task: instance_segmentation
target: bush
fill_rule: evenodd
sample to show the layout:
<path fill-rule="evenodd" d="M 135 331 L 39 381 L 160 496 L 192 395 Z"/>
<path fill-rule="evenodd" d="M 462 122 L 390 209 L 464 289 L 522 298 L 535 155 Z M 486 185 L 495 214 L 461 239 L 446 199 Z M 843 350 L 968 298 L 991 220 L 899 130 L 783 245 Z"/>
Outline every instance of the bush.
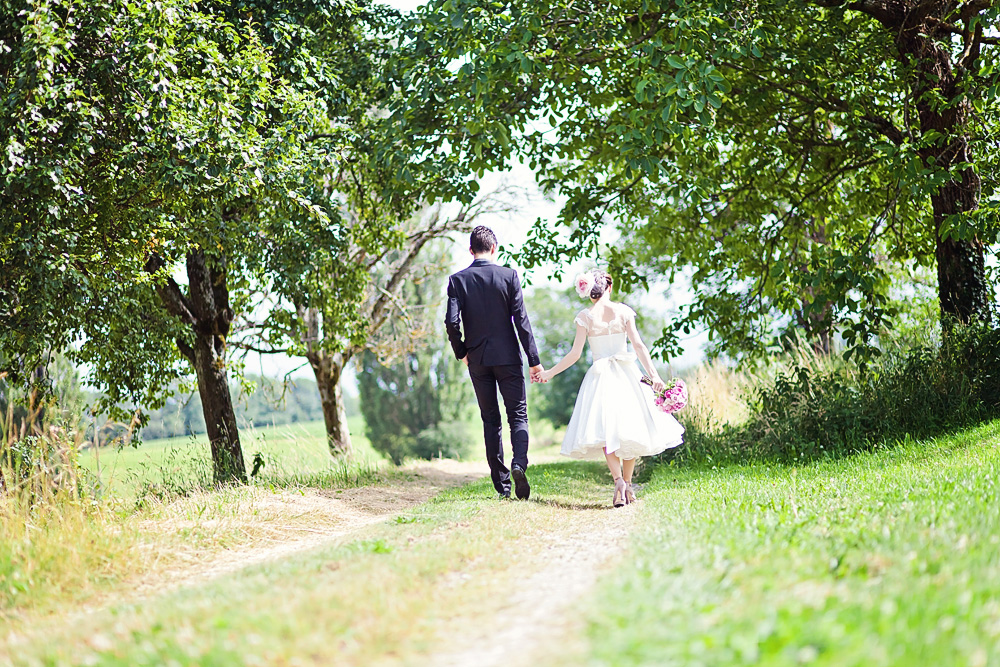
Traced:
<path fill-rule="evenodd" d="M 928 438 L 1000 416 L 1000 330 L 981 325 L 953 328 L 938 347 L 925 345 L 883 356 L 864 370 L 852 366 L 797 363 L 752 393 L 749 401 L 750 415 L 739 425 L 713 425 L 710 415 L 695 411 L 680 416 L 687 429 L 685 448 L 669 455 L 704 460 L 777 460 L 789 462 L 847 455 L 906 438 Z"/>
<path fill-rule="evenodd" d="M 412 446 L 412 455 L 422 459 L 441 458 L 448 458 L 459 459 L 468 454 L 471 439 L 468 426 L 465 422 L 459 421 L 457 422 L 443 422 L 420 432 Z"/>
<path fill-rule="evenodd" d="M 372 353 L 362 355 L 359 382 L 362 409 L 366 424 L 366 434 L 374 449 L 386 455 L 397 465 L 409 457 L 427 459 L 459 456 L 466 451 L 469 439 L 465 417 L 471 406 L 472 393 L 465 366 L 448 350 L 422 350 L 408 355 L 393 365 L 381 365 Z"/>

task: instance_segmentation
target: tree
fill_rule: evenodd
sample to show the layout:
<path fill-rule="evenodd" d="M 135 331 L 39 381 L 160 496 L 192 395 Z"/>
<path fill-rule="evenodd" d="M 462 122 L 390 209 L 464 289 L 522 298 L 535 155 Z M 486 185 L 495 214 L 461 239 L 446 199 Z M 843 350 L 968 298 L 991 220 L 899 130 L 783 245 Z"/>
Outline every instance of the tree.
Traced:
<path fill-rule="evenodd" d="M 1000 15 L 996 2 L 765 0 L 753 3 L 706 0 L 594 5 L 551 1 L 497 4 L 483 0 L 433 0 L 409 21 L 393 74 L 412 92 L 394 108 L 394 120 L 432 154 L 447 145 L 460 152 L 469 171 L 502 167 L 515 157 L 535 167 L 541 185 L 567 197 L 558 228 L 537 224 L 523 258 L 529 265 L 600 254 L 600 230 L 615 220 L 623 241 L 604 253 L 619 274 L 634 284 L 694 267 L 695 299 L 661 342 L 670 352 L 678 332 L 706 324 L 729 352 L 755 352 L 775 322 L 797 317 L 820 344 L 835 324 L 855 349 L 875 353 L 870 336 L 891 322 L 886 263 L 914 261 L 935 266 L 943 320 L 989 319 L 991 304 L 983 260 L 985 247 L 996 241 L 1000 69 L 996 68 L 998 38 L 988 32 Z"/>
<path fill-rule="evenodd" d="M 650 224 L 628 235 L 641 252 L 620 258 L 666 273 L 685 263 L 696 267 L 695 282 L 704 296 L 678 324 L 709 323 L 737 352 L 758 350 L 771 318 L 792 315 L 820 351 L 828 351 L 830 332 L 838 324 L 849 343 L 871 345 L 871 336 L 890 325 L 897 314 L 889 298 L 894 275 L 911 260 L 937 268 L 939 305 L 945 322 L 989 319 L 992 305 L 983 257 L 984 243 L 995 241 L 996 204 L 978 205 L 984 175 L 986 192 L 996 192 L 996 153 L 985 148 L 996 141 L 998 116 L 990 105 L 994 52 L 984 62 L 960 61 L 966 45 L 978 54 L 974 26 L 991 18 L 969 14 L 972 41 L 957 48 L 943 31 L 929 28 L 917 58 L 903 28 L 872 22 L 869 10 L 823 9 L 804 3 L 762 4 L 756 46 L 760 55 L 720 67 L 734 89 L 713 119 L 721 148 L 677 160 L 695 188 L 651 195 L 648 206 L 669 195 L 671 203 L 650 213 Z M 779 21 L 794 9 L 815 30 L 779 32 Z M 954 67 L 931 60 L 945 58 L 953 46 Z M 984 146 L 978 155 L 969 151 L 970 142 Z M 963 83 L 952 78 L 970 67 Z M 971 114 L 973 106 L 984 106 L 983 114 Z"/>
<path fill-rule="evenodd" d="M 6 1 L 0 21 L 0 64 L 6 88 L 0 111 L 4 177 L 0 263 L 4 276 L 0 313 L 0 348 L 7 353 L 5 369 L 17 381 L 44 351 L 65 349 L 92 369 L 88 382 L 105 390 L 105 407 L 121 413 L 123 404 L 156 406 L 162 403 L 166 386 L 182 374 L 185 361 L 196 374 L 218 482 L 247 479 L 229 388 L 225 346 L 235 312 L 243 307 L 243 287 L 273 274 L 274 249 L 306 234 L 317 245 L 336 241 L 336 226 L 324 207 L 309 200 L 297 188 L 324 159 L 306 140 L 313 118 L 323 117 L 319 102 L 285 80 L 274 76 L 270 56 L 251 24 L 178 1 L 123 4 L 92 0 L 85 3 L 56 0 L 41 5 Z"/>
<path fill-rule="evenodd" d="M 337 455 L 350 453 L 350 435 L 346 424 L 340 380 L 345 366 L 359 352 L 371 346 L 385 324 L 399 312 L 395 305 L 398 287 L 411 275 L 415 258 L 427 242 L 467 227 L 476 211 L 493 205 L 486 200 L 469 204 L 456 213 L 414 218 L 415 212 L 441 198 L 453 198 L 457 187 L 469 194 L 477 189 L 448 176 L 449 159 L 441 160 L 434 169 L 417 169 L 421 156 L 411 151 L 409 142 L 381 132 L 384 107 L 394 92 L 378 76 L 394 45 L 393 31 L 399 13 L 369 2 L 336 4 L 321 0 L 275 3 L 262 0 L 246 0 L 236 3 L 213 3 L 212 8 L 233 20 L 248 14 L 260 20 L 258 31 L 273 58 L 275 70 L 316 100 L 324 111 L 313 116 L 306 140 L 327 159 L 303 179 L 300 192 L 311 201 L 328 202 L 338 218 L 335 236 L 319 243 L 312 232 L 285 235 L 282 244 L 269 248 L 272 271 L 253 285 L 254 303 L 241 314 L 228 340 L 242 350 L 304 356 L 314 371 L 321 396 L 331 452 Z"/>
<path fill-rule="evenodd" d="M 358 248 L 351 249 L 349 263 L 367 268 L 370 278 L 365 299 L 357 310 L 364 321 L 363 336 L 346 343 L 339 341 L 336 326 L 330 326 L 318 308 L 311 308 L 295 303 L 297 318 L 294 322 L 298 338 L 290 350 L 305 357 L 314 371 L 321 399 L 329 449 L 334 456 L 351 454 L 351 442 L 341 382 L 343 372 L 349 362 L 364 350 L 375 350 L 390 341 L 410 349 L 414 335 L 419 339 L 424 327 L 410 323 L 406 308 L 400 302 L 400 293 L 406 281 L 411 279 L 426 280 L 426 276 L 421 276 L 417 259 L 429 242 L 446 237 L 452 232 L 465 230 L 478 213 L 465 207 L 454 217 L 443 215 L 439 205 L 429 215 L 411 226 L 400 249 L 386 248 L 376 252 L 366 252 Z"/>
<path fill-rule="evenodd" d="M 445 258 L 434 244 L 455 234 L 470 231 L 480 216 L 508 211 L 514 206 L 511 189 L 501 188 L 479 198 L 472 203 L 449 210 L 441 204 L 429 207 L 407 222 L 397 224 L 394 229 L 400 234 L 398 242 L 378 248 L 352 243 L 338 259 L 338 266 L 350 266 L 362 271 L 362 298 L 353 305 L 352 317 L 360 323 L 350 337 L 345 336 L 343 320 L 322 307 L 274 294 L 262 294 L 259 310 L 269 314 L 263 322 L 250 320 L 240 325 L 240 337 L 233 342 L 237 347 L 262 353 L 284 353 L 304 357 L 314 371 L 320 395 L 330 451 L 335 456 L 350 455 L 351 439 L 346 417 L 341 381 L 346 365 L 366 351 L 374 351 L 373 361 L 412 352 L 416 347 L 425 344 L 429 325 L 420 312 L 415 316 L 401 294 L 408 282 L 424 283 L 440 272 Z M 311 279 L 330 290 L 337 284 L 337 274 L 318 266 Z M 369 226 L 367 220 L 359 216 L 351 216 L 347 229 L 361 231 Z M 324 299 L 328 303 L 342 297 L 331 294 Z"/>
<path fill-rule="evenodd" d="M 410 327 L 420 321 L 425 335 L 419 344 L 379 360 L 374 352 L 367 351 L 361 356 L 359 383 L 359 391 L 368 437 L 374 447 L 387 455 L 398 465 L 407 456 L 429 459 L 437 455 L 456 456 L 461 454 L 469 441 L 466 420 L 472 401 L 472 391 L 464 364 L 454 358 L 443 331 L 440 305 L 443 294 L 442 272 L 438 271 L 422 280 L 406 282 L 399 297 L 406 305 L 400 310 L 412 319 Z"/>

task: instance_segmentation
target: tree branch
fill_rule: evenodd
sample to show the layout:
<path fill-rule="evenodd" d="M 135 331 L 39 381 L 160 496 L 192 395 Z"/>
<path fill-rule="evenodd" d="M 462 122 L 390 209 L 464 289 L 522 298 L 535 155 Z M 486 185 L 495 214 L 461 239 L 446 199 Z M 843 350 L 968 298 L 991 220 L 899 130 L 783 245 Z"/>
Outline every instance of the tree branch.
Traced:
<path fill-rule="evenodd" d="M 197 321 L 190 303 L 181 290 L 179 286 L 173 278 L 168 276 L 163 284 L 157 285 L 156 290 L 167 312 L 178 318 L 187 325 L 195 326 Z M 163 258 L 155 254 L 151 254 L 143 268 L 147 273 L 154 274 L 161 270 L 165 265 Z"/>
<path fill-rule="evenodd" d="M 888 28 L 897 29 L 901 27 L 911 8 L 908 2 L 896 0 L 813 0 L 813 4 L 824 7 L 842 7 L 869 15 Z"/>
<path fill-rule="evenodd" d="M 241 350 L 253 352 L 260 354 L 287 354 L 291 351 L 287 348 L 268 348 L 260 347 L 244 341 L 228 341 L 228 346 Z"/>
<path fill-rule="evenodd" d="M 754 77 L 770 86 L 779 90 L 805 103 L 846 113 L 850 112 L 849 104 L 845 100 L 829 96 L 817 99 L 807 96 L 792 88 L 778 84 L 746 68 L 734 63 L 727 64 L 734 69 Z M 905 135 L 888 119 L 875 113 L 866 113 L 861 118 L 870 124 L 892 142 L 898 145 L 905 141 Z"/>

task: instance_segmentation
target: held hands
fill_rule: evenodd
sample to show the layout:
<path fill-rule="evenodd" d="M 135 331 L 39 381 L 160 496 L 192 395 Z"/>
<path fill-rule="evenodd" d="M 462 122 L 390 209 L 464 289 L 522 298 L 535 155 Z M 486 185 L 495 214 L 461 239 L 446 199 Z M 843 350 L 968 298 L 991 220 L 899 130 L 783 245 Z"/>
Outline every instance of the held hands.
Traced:
<path fill-rule="evenodd" d="M 530 367 L 530 378 L 531 382 L 543 383 L 548 381 L 548 378 L 542 379 L 547 373 L 544 368 L 541 364 L 534 366 Z"/>

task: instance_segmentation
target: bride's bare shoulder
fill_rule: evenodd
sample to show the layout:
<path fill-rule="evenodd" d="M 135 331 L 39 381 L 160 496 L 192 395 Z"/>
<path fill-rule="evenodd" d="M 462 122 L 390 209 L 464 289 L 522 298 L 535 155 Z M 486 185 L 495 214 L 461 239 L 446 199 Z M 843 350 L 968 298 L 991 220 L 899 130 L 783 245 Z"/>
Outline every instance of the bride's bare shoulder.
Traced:
<path fill-rule="evenodd" d="M 636 314 L 634 310 L 626 304 L 618 302 L 612 302 L 612 305 L 616 314 L 624 317 L 629 318 L 635 317 Z"/>

